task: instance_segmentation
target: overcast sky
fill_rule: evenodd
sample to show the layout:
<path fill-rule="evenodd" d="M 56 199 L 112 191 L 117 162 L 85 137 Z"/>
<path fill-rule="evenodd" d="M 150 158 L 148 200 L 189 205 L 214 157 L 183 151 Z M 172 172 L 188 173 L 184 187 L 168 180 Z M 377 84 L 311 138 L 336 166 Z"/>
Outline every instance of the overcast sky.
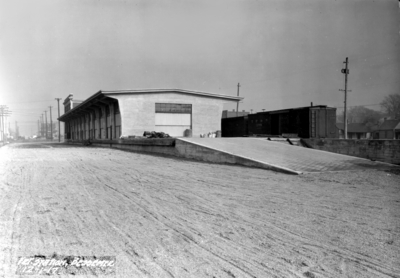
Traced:
<path fill-rule="evenodd" d="M 256 112 L 262 109 L 271 110 L 320 104 L 335 107 L 343 107 L 344 76 L 341 72 L 345 58 L 349 56 L 349 106 L 362 105 L 378 110 L 380 101 L 386 95 L 400 92 L 399 4 L 397 0 L 234 0 L 175 0 L 153 1 L 125 0 L 0 0 L 0 105 L 7 105 L 13 112 L 11 127 L 18 121 L 21 133 L 25 135 L 37 130 L 37 121 L 43 112 L 53 105 L 53 117 L 57 107 L 56 96 L 64 100 L 71 92 L 76 99 L 85 99 L 100 90 L 110 90 L 152 88 L 177 88 L 229 95 L 237 95 L 237 82 L 241 84 L 240 93 L 245 99 L 238 109 Z M 233 109 L 236 105 L 227 105 L 226 109 Z"/>

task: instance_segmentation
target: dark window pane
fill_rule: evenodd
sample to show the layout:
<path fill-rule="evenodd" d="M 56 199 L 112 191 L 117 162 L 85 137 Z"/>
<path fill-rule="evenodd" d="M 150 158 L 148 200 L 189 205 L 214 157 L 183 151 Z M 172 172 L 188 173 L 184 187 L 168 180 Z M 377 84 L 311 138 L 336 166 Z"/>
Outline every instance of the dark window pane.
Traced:
<path fill-rule="evenodd" d="M 192 105 L 191 104 L 187 104 L 167 103 L 156 103 L 155 108 L 156 106 L 156 113 L 191 113 L 192 109 Z"/>

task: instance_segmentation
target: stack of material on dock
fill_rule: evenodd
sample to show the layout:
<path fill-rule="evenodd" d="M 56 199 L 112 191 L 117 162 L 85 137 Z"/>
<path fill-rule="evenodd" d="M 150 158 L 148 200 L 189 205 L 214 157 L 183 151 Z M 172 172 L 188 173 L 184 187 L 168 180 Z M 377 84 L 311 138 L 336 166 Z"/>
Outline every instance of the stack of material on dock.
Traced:
<path fill-rule="evenodd" d="M 149 138 L 170 138 L 170 135 L 163 132 L 159 132 L 151 131 L 153 132 L 145 131 L 143 135 L 144 137 Z"/>

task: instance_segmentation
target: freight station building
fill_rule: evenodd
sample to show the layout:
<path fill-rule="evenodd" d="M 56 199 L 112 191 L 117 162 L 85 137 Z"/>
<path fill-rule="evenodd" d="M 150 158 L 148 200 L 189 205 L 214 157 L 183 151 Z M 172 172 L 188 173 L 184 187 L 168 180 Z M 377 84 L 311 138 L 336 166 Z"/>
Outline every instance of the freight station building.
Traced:
<path fill-rule="evenodd" d="M 152 131 L 163 132 L 175 137 L 183 137 L 186 130 L 191 130 L 192 136 L 197 137 L 205 133 L 221 130 L 221 116 L 224 103 L 236 103 L 244 98 L 239 97 L 176 89 L 153 89 L 145 90 L 100 91 L 83 101 L 74 101 L 72 93 L 64 101 L 64 114 L 58 119 L 65 123 L 65 139 L 70 140 L 105 139 L 117 139 L 121 136 L 141 136 L 146 131 Z"/>

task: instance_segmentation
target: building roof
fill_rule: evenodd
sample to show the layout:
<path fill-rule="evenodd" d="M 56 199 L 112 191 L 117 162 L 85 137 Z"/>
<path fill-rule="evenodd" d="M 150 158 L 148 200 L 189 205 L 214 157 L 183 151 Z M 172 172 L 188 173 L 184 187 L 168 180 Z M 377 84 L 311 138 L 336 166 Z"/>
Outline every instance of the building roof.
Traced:
<path fill-rule="evenodd" d="M 237 111 L 232 111 L 224 110 L 222 114 L 222 118 L 226 118 L 239 117 L 245 116 L 250 114 L 250 113 L 245 111 L 241 111 L 235 112 Z"/>
<path fill-rule="evenodd" d="M 139 89 L 137 90 L 125 90 L 103 91 L 99 91 L 87 99 L 83 101 L 61 116 L 60 115 L 59 120 L 63 121 L 73 115 L 78 114 L 85 111 L 89 106 L 94 105 L 99 102 L 115 102 L 116 100 L 111 98 L 113 95 L 142 94 L 168 93 L 177 93 L 184 94 L 214 98 L 223 99 L 233 101 L 239 101 L 243 100 L 243 97 L 232 96 L 202 92 L 198 91 L 193 91 L 178 89 Z"/>
<path fill-rule="evenodd" d="M 311 106 L 307 106 L 303 107 L 291 108 L 276 110 L 268 111 L 258 112 L 254 114 L 260 114 L 264 113 L 266 114 L 271 113 L 269 114 L 283 113 L 288 112 L 292 110 L 310 109 L 322 109 L 320 108 L 329 109 L 335 109 L 337 108 L 329 107 L 326 105 L 315 105 Z"/>
<path fill-rule="evenodd" d="M 374 125 L 370 127 L 371 132 L 372 131 L 376 131 L 379 130 L 379 125 Z"/>
<path fill-rule="evenodd" d="M 73 94 L 69 94 L 65 99 L 63 103 L 64 105 L 72 99 L 73 99 Z"/>
<path fill-rule="evenodd" d="M 370 131 L 370 130 L 368 127 L 361 123 L 349 123 L 347 126 L 347 132 L 356 133 L 366 133 Z M 341 130 L 344 130 L 344 123 L 336 123 L 336 127 Z"/>
<path fill-rule="evenodd" d="M 207 93 L 208 92 L 195 91 L 179 89 L 139 89 L 137 90 L 126 90 L 102 91 L 98 91 L 105 95 L 126 94 L 143 94 L 164 93 L 179 93 L 193 95 L 205 96 L 207 97 L 218 98 L 236 101 L 240 101 L 243 100 L 243 97 L 231 96 L 219 94 Z"/>
<path fill-rule="evenodd" d="M 391 130 L 395 129 L 398 124 L 400 123 L 400 119 L 392 119 L 390 120 L 386 120 L 379 126 L 378 130 Z"/>
<path fill-rule="evenodd" d="M 73 94 L 69 94 L 68 97 L 67 96 L 63 103 L 63 105 L 66 105 L 66 103 L 70 102 L 72 99 L 73 103 L 79 103 L 83 102 L 83 100 L 79 100 L 73 99 Z"/>

